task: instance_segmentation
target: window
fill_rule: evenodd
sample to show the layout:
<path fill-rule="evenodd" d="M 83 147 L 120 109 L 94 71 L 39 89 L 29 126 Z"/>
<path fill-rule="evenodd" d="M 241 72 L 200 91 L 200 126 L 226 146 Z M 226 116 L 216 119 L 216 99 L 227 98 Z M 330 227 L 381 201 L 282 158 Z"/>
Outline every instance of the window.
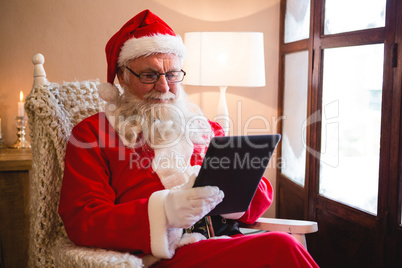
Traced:
<path fill-rule="evenodd" d="M 321 133 L 321 150 L 319 188 L 319 193 L 324 196 L 376 215 L 377 209 L 379 169 L 382 89 L 383 79 L 383 63 L 384 45 L 379 43 L 374 45 L 367 45 L 325 49 L 323 56 L 322 114 Z"/>
<path fill-rule="evenodd" d="M 281 172 L 293 181 L 304 187 L 305 176 L 306 152 L 302 137 L 305 137 L 305 128 L 303 128 L 307 115 L 307 94 L 308 62 L 308 51 L 303 51 L 286 55 L 285 59 L 284 100 L 284 114 L 282 137 L 282 157 L 283 159 Z"/>

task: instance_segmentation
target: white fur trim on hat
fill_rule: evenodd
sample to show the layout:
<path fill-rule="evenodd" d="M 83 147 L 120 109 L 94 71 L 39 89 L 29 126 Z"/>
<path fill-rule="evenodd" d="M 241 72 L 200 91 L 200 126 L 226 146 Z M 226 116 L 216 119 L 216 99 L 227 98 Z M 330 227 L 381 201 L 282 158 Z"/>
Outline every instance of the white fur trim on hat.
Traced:
<path fill-rule="evenodd" d="M 177 36 L 158 34 L 157 35 L 141 37 L 139 38 L 132 38 L 126 41 L 122 47 L 119 55 L 118 64 L 119 66 L 123 66 L 129 61 L 136 58 L 143 56 L 147 56 L 158 53 L 175 54 L 184 60 L 186 53 L 186 49 L 183 42 L 181 37 L 177 35 Z"/>
<path fill-rule="evenodd" d="M 98 93 L 101 99 L 102 98 L 104 101 L 109 102 L 114 102 L 117 98 L 119 95 L 119 90 L 116 85 L 113 85 L 109 83 L 103 83 L 98 86 Z"/>

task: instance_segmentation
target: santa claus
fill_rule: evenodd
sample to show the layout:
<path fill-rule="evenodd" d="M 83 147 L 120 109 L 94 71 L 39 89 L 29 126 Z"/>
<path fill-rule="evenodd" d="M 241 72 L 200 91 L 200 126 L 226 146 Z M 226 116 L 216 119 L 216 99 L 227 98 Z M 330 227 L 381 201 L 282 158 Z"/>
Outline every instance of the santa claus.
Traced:
<path fill-rule="evenodd" d="M 143 258 L 145 264 L 157 267 L 228 267 L 316 267 L 316 264 L 304 247 L 288 234 L 275 232 L 244 236 L 238 229 L 238 221 L 252 223 L 262 215 L 272 202 L 273 190 L 268 180 L 263 178 L 247 211 L 227 215 L 213 216 L 212 223 L 203 217 L 224 199 L 224 194 L 219 188 L 210 186 L 193 188 L 193 184 L 211 137 L 225 135 L 221 127 L 216 123 L 206 119 L 198 107 L 189 101 L 180 83 L 186 74 L 182 67 L 186 49 L 180 37 L 163 21 L 147 9 L 128 21 L 107 43 L 106 52 L 108 67 L 107 82 L 99 87 L 99 94 L 107 102 L 105 112 L 89 117 L 74 127 L 67 147 L 63 183 L 60 196 L 59 212 L 71 241 L 79 245 L 131 252 Z M 216 235 L 212 238 L 209 228 L 211 224 Z M 113 84 L 117 75 L 119 87 Z"/>

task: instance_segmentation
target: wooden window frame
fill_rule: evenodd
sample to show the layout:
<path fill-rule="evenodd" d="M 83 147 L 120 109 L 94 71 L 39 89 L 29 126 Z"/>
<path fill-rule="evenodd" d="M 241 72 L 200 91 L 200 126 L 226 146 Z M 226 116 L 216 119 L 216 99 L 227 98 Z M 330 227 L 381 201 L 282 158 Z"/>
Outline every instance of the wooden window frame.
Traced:
<path fill-rule="evenodd" d="M 365 228 L 379 230 L 378 238 L 381 244 L 388 248 L 380 253 L 381 260 L 393 264 L 396 256 L 402 252 L 402 246 L 398 246 L 402 240 L 401 212 L 402 202 L 402 142 L 400 138 L 402 134 L 402 54 L 402 15 L 402 4 L 396 0 L 387 0 L 385 27 L 326 35 L 323 31 L 325 0 L 311 0 L 310 9 L 310 35 L 308 39 L 288 43 L 284 43 L 284 17 L 286 9 L 286 0 L 281 0 L 280 5 L 281 18 L 280 23 L 280 42 L 278 112 L 279 117 L 283 115 L 284 91 L 285 56 L 293 52 L 308 51 L 309 55 L 308 92 L 307 117 L 320 112 L 322 108 L 323 58 L 324 49 L 329 48 L 375 44 L 384 44 L 384 70 L 382 95 L 380 155 L 378 201 L 377 215 L 373 215 L 332 200 L 319 195 L 319 182 L 320 160 L 306 151 L 305 185 L 303 187 L 290 180 L 278 168 L 277 177 L 277 194 L 278 198 L 276 210 L 279 218 L 293 218 L 313 220 L 317 220 L 317 211 L 329 211 L 337 216 L 350 222 L 358 224 Z M 306 133 L 306 145 L 316 152 L 320 152 L 321 142 L 321 123 L 319 119 L 318 122 L 307 126 Z M 282 133 L 283 125 L 280 121 L 277 129 Z M 282 156 L 281 146 L 278 146 L 278 158 Z M 294 203 L 293 207 L 285 206 L 287 202 Z"/>

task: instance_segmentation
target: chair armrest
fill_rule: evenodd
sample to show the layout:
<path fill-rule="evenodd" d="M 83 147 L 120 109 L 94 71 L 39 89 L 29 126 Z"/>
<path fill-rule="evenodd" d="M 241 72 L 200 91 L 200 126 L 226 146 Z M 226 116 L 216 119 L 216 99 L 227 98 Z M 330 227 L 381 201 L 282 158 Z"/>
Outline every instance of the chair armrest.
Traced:
<path fill-rule="evenodd" d="M 95 268 L 116 267 L 143 268 L 145 264 L 141 258 L 132 254 L 125 252 L 121 252 L 110 250 L 80 246 L 77 246 L 70 241 L 67 237 L 60 237 L 55 243 L 54 247 L 52 248 L 54 261 L 54 267 L 90 267 Z M 152 260 L 156 260 L 155 256 Z M 152 261 L 151 257 L 149 260 Z"/>
<path fill-rule="evenodd" d="M 318 227 L 317 222 L 301 220 L 278 219 L 276 218 L 265 218 L 261 217 L 253 224 L 248 224 L 240 223 L 240 227 L 245 228 L 255 229 L 267 231 L 279 231 L 296 234 L 302 234 L 313 233 L 318 231 Z"/>

